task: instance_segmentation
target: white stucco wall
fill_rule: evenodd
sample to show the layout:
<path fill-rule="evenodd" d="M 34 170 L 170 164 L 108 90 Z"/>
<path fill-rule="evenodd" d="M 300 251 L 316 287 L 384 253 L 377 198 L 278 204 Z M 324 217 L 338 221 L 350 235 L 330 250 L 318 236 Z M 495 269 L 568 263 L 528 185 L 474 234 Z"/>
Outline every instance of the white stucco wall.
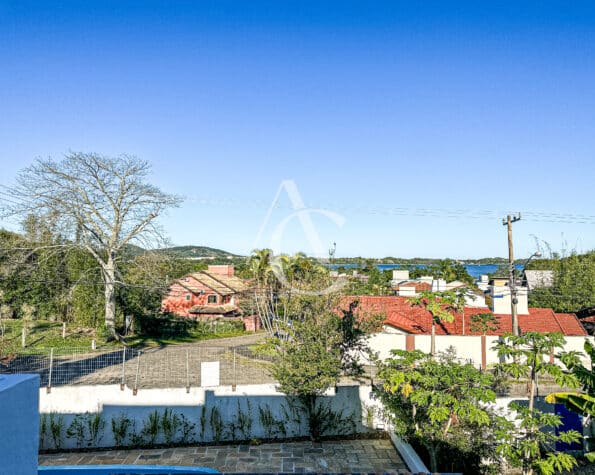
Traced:
<path fill-rule="evenodd" d="M 308 435 L 305 420 L 288 421 L 284 413 L 289 407 L 285 395 L 276 391 L 275 385 L 238 385 L 234 393 L 230 385 L 208 390 L 193 387 L 188 394 L 185 388 L 169 389 L 140 389 L 135 397 L 128 388 L 121 392 L 119 385 L 99 386 L 72 386 L 54 387 L 49 395 L 43 388 L 39 391 L 40 396 L 39 409 L 42 414 L 54 413 L 63 417 L 63 425 L 67 428 L 77 414 L 92 413 L 100 413 L 106 423 L 103 437 L 97 446 L 106 447 L 115 445 L 113 435 L 110 428 L 112 419 L 124 414 L 135 422 L 137 433 L 150 413 L 157 410 L 161 413 L 167 408 L 185 416 L 192 422 L 199 422 L 203 406 L 207 408 L 207 421 L 213 406 L 218 408 L 224 422 L 237 421 L 238 403 L 242 412 L 250 415 L 252 422 L 251 438 L 265 438 L 267 434 L 260 422 L 259 407 L 268 407 L 276 420 L 284 421 L 288 437 Z M 333 410 L 342 411 L 345 416 L 353 414 L 357 431 L 365 431 L 365 408 L 371 404 L 369 395 L 370 388 L 354 386 L 339 386 L 336 392 L 334 388 L 326 394 Z M 212 441 L 214 437 L 211 425 L 207 422 L 203 441 Z M 63 448 L 76 448 L 76 440 L 64 438 Z M 156 442 L 163 442 L 163 435 Z"/>
<path fill-rule="evenodd" d="M 446 351 L 451 346 L 455 348 L 457 355 L 464 360 L 469 360 L 478 367 L 481 363 L 481 336 L 436 335 L 436 352 Z M 381 359 L 385 359 L 391 356 L 391 350 L 396 349 L 406 350 L 406 335 L 383 332 L 374 335 L 368 339 L 371 350 L 376 351 Z M 583 355 L 582 359 L 584 364 L 590 364 L 589 358 L 584 353 L 583 348 L 585 340 L 588 339 L 595 344 L 595 338 L 591 336 L 587 337 L 581 336 L 565 336 L 566 344 L 563 351 L 578 351 Z M 488 366 L 498 363 L 499 359 L 496 352 L 492 348 L 499 338 L 498 336 L 486 336 L 486 362 Z M 429 353 L 431 345 L 431 335 L 415 335 L 415 349 Z"/>
<path fill-rule="evenodd" d="M 381 333 L 377 333 L 371 336 L 368 340 L 368 345 L 373 351 L 378 353 L 378 357 L 383 360 L 391 356 L 391 350 L 396 349 L 405 349 L 406 336 L 401 333 L 383 332 Z"/>
<path fill-rule="evenodd" d="M 39 375 L 0 375 L 0 473 L 15 475 L 31 475 L 37 473 L 39 419 L 37 410 L 38 404 Z"/>
<path fill-rule="evenodd" d="M 564 350 L 569 352 L 570 351 L 576 351 L 582 354 L 581 359 L 585 365 L 590 365 L 590 360 L 584 351 L 584 345 L 587 338 L 592 344 L 595 343 L 595 338 L 591 336 L 587 337 L 579 336 L 572 336 L 570 337 L 565 337 L 566 343 Z M 555 362 L 558 362 L 557 358 Z"/>

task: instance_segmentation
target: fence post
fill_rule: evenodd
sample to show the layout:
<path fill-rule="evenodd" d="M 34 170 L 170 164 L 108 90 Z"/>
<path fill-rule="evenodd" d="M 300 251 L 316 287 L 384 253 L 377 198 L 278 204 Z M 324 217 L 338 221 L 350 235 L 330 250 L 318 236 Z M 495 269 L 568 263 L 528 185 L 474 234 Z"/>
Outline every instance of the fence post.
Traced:
<path fill-rule="evenodd" d="M 123 391 L 125 387 L 125 373 L 126 353 L 126 346 L 123 347 L 122 356 L 122 377 L 120 387 L 121 391 Z"/>
<path fill-rule="evenodd" d="M 190 391 L 190 387 L 189 368 L 189 351 L 190 350 L 186 349 L 186 392 L 189 393 Z"/>
<path fill-rule="evenodd" d="M 91 348 L 92 350 L 96 350 L 96 340 L 94 339 L 92 339 L 91 344 Z"/>
<path fill-rule="evenodd" d="M 237 382 L 236 363 L 236 349 L 234 346 L 233 351 L 233 378 L 232 391 L 236 391 Z"/>
<path fill-rule="evenodd" d="M 26 346 L 26 330 L 24 326 L 22 327 L 21 336 L 21 344 L 23 348 Z"/>
<path fill-rule="evenodd" d="M 53 354 L 54 350 L 52 347 L 50 350 L 50 359 L 48 377 L 48 382 L 46 390 L 48 394 L 51 393 L 52 372 L 53 370 Z"/>
<path fill-rule="evenodd" d="M 63 322 L 62 325 L 62 339 L 65 339 L 66 337 L 66 322 Z"/>
<path fill-rule="evenodd" d="M 143 351 L 139 351 L 138 354 L 137 365 L 135 381 L 133 391 L 133 395 L 137 395 L 138 389 L 138 383 L 140 368 L 140 363 L 142 352 Z"/>

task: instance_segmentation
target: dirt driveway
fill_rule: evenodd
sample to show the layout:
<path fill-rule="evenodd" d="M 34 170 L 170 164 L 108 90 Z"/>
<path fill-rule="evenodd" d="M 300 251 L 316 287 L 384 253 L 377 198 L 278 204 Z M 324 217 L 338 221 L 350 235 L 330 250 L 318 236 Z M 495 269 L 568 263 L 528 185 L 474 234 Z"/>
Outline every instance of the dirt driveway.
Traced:
<path fill-rule="evenodd" d="M 251 350 L 251 346 L 265 338 L 264 332 L 240 336 L 213 340 L 207 340 L 194 343 L 151 348 L 140 350 L 125 348 L 115 350 L 57 349 L 51 354 L 47 351 L 19 355 L 7 365 L 0 368 L 1 373 L 39 373 L 42 386 L 55 386 L 71 384 L 125 384 L 131 388 L 195 387 L 200 385 L 201 371 L 201 363 L 218 361 L 220 366 L 220 385 L 258 384 L 275 382 L 268 372 L 269 361 Z"/>

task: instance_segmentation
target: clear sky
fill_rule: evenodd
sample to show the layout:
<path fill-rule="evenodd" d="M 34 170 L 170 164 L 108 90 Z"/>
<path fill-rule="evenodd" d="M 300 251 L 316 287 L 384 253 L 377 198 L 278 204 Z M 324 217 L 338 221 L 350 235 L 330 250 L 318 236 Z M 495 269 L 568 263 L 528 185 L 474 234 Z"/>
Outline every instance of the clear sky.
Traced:
<path fill-rule="evenodd" d="M 528 256 L 535 248 L 534 235 L 557 249 L 595 249 L 595 3 L 591 1 L 415 1 L 409 2 L 239 1 L 0 1 L 0 184 L 10 184 L 18 170 L 40 157 L 59 158 L 70 150 L 134 154 L 153 163 L 153 181 L 164 190 L 185 195 L 187 202 L 162 220 L 174 244 L 208 245 L 246 254 L 256 245 L 265 246 L 292 209 L 286 194 L 281 194 L 280 207 L 272 213 L 259 242 L 254 241 L 282 180 L 292 179 L 307 206 L 335 211 L 345 218 L 340 229 L 323 214 L 310 215 L 322 245 L 337 241 L 337 256 L 467 257 L 506 256 L 506 234 L 500 218 L 508 212 L 523 211 L 525 218 L 514 225 L 517 256 Z M 298 220 L 292 220 L 281 237 L 283 250 L 312 252 Z"/>

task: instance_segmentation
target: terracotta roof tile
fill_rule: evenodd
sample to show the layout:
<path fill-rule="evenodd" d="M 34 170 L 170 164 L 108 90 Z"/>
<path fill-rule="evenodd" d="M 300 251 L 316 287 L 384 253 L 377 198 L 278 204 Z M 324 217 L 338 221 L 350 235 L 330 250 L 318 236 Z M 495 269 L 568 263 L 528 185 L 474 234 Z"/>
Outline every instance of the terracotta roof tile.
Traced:
<path fill-rule="evenodd" d="M 217 274 L 212 272 L 202 271 L 200 274 L 209 276 L 213 280 L 217 281 L 236 292 L 240 293 L 246 290 L 248 286 L 246 282 L 236 276 L 230 276 L 221 274 Z"/>
<path fill-rule="evenodd" d="M 399 290 L 403 288 L 409 289 L 413 288 L 417 292 L 427 291 L 431 291 L 432 287 L 433 286 L 429 283 L 425 282 L 405 282 L 397 285 L 392 288 L 395 290 Z"/>
<path fill-rule="evenodd" d="M 567 335 L 587 335 L 586 331 L 578 319 L 575 314 L 569 313 L 555 313 L 555 317 L 556 316 L 560 325 L 563 329 L 563 333 Z"/>
<path fill-rule="evenodd" d="M 356 310 L 356 314 L 364 318 L 369 315 L 380 314 L 385 314 L 385 324 L 390 325 L 412 334 L 430 334 L 432 318 L 430 313 L 421 307 L 415 307 L 410 304 L 407 297 L 393 296 L 344 296 L 341 300 L 340 308 L 346 309 L 350 302 L 357 300 L 359 304 Z M 529 308 L 529 315 L 518 315 L 521 332 L 531 331 L 544 332 L 561 332 L 565 335 L 588 335 L 574 314 L 555 314 L 552 309 L 538 308 Z M 491 313 L 487 307 L 465 307 L 463 312 L 455 313 L 453 322 L 442 322 L 436 326 L 436 335 L 477 335 L 481 333 L 471 331 L 471 318 L 474 314 Z M 512 332 L 512 325 L 511 316 L 506 314 L 494 314 L 499 323 L 498 329 L 494 331 L 489 331 L 487 335 L 499 335 Z"/>
<path fill-rule="evenodd" d="M 221 295 L 230 295 L 235 293 L 235 291 L 218 280 L 213 278 L 208 274 L 204 272 L 198 272 L 190 275 L 191 278 L 203 284 L 217 293 Z"/>

